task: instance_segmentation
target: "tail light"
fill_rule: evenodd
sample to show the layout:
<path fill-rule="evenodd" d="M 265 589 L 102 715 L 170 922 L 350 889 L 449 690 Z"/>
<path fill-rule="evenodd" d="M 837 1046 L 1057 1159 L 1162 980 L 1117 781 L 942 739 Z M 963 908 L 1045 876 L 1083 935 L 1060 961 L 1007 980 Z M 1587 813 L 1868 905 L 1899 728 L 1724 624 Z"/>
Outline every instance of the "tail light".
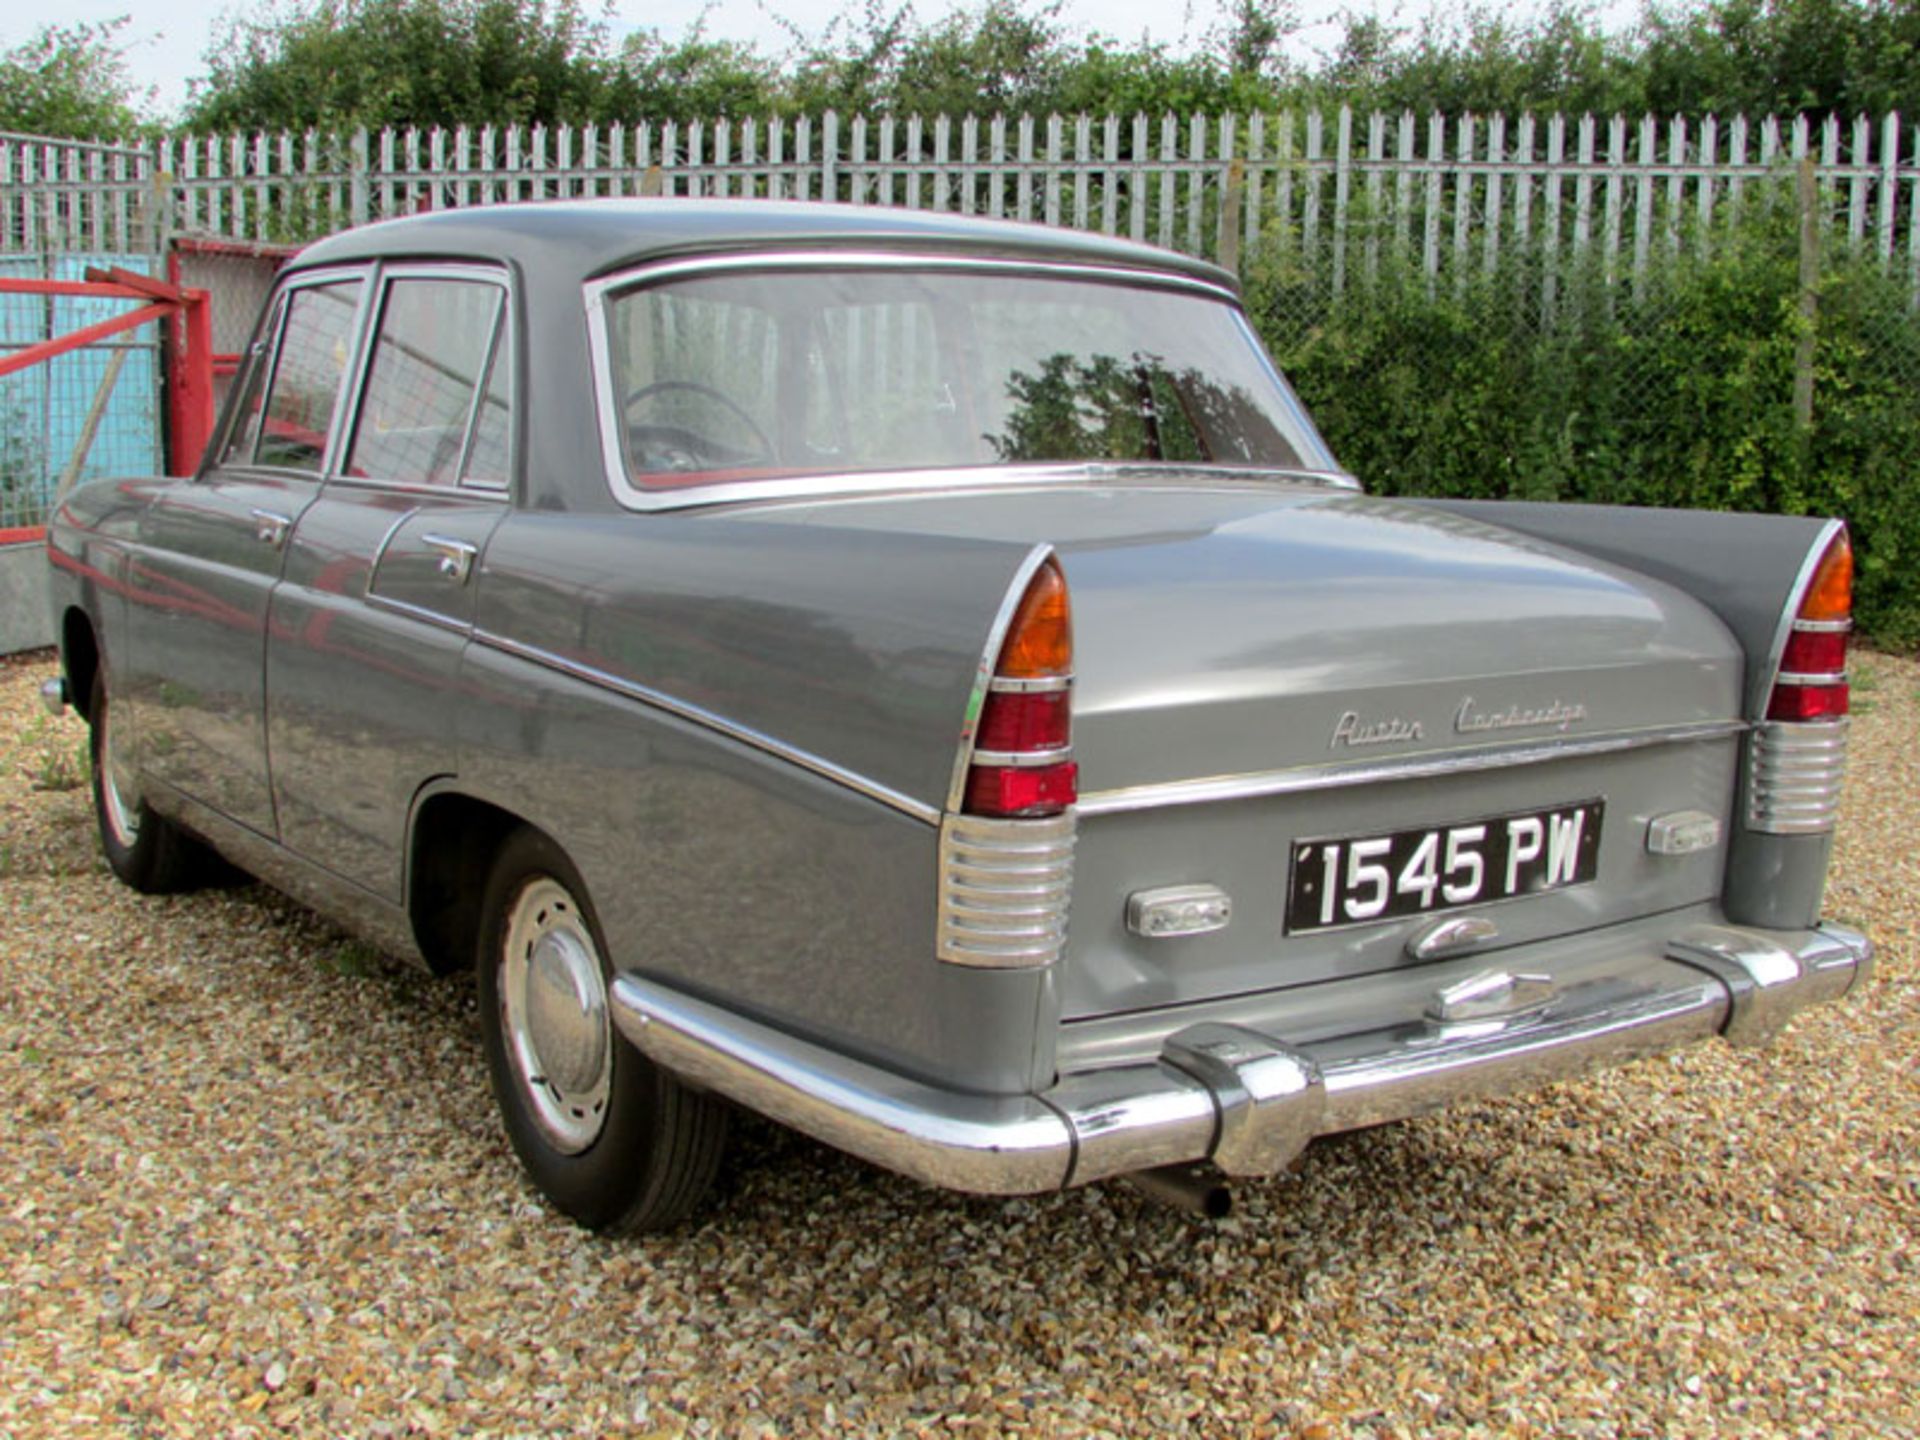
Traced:
<path fill-rule="evenodd" d="M 1836 719 L 1848 714 L 1850 697 L 1846 676 L 1847 643 L 1850 630 L 1853 559 L 1848 536 L 1843 529 L 1830 541 L 1802 597 L 1781 656 L 1766 714 L 1768 720 L 1796 722 Z"/>
<path fill-rule="evenodd" d="M 1849 695 L 1846 673 L 1847 638 L 1851 628 L 1852 551 L 1845 530 L 1839 530 L 1829 542 L 1799 598 L 1776 671 L 1763 722 L 1755 727 L 1748 744 L 1747 828 L 1764 834 L 1823 834 L 1835 825 L 1846 764 Z"/>
<path fill-rule="evenodd" d="M 1036 968 L 1051 965 L 1064 954 L 1076 840 L 1077 767 L 1071 757 L 1072 631 L 1066 580 L 1052 556 L 1039 562 L 1014 608 L 981 694 L 980 707 L 960 752 L 950 810 L 941 820 L 937 956 L 948 963 L 986 968 Z"/>
<path fill-rule="evenodd" d="M 1038 818 L 1063 814 L 1077 799 L 1077 767 L 1071 756 L 1072 634 L 1066 578 L 1051 557 L 1035 571 L 1009 625 L 976 722 L 961 808 L 968 814 L 1000 818 Z"/>

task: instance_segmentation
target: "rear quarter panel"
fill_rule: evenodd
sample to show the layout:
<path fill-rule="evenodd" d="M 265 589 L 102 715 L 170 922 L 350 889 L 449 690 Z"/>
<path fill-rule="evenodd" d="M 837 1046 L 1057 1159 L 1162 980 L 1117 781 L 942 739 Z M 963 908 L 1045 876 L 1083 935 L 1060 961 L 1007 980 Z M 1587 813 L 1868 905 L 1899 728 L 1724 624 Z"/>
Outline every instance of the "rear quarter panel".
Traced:
<path fill-rule="evenodd" d="M 1715 613 L 1739 641 L 1746 660 L 1745 707 L 1750 719 L 1764 714 L 1777 647 L 1796 588 L 1834 522 L 1825 518 L 1525 502 L 1424 501 L 1420 504 L 1504 526 L 1651 575 L 1693 595 Z M 1732 827 L 1724 899 L 1729 920 L 1785 930 L 1810 926 L 1820 918 L 1833 834 L 1784 835 L 1756 833 L 1737 823 L 1747 804 L 1743 775 Z"/>
<path fill-rule="evenodd" d="M 644 973 L 909 1074 L 983 1092 L 1017 1092 L 1035 1084 L 1042 1017 L 1051 1016 L 1052 976 L 959 969 L 934 959 L 937 828 L 980 655 L 1027 546 L 755 524 L 743 515 L 590 517 L 519 513 L 502 522 L 485 555 L 459 735 L 461 786 L 552 834 L 582 871 L 618 968 Z"/>

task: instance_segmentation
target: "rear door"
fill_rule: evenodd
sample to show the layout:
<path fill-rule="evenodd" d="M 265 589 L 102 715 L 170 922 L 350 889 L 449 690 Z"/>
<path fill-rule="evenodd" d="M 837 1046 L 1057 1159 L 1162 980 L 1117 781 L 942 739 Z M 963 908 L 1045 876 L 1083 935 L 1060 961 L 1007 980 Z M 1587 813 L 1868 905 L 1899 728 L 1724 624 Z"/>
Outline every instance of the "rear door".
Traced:
<path fill-rule="evenodd" d="M 198 478 L 165 489 L 142 519 L 139 551 L 129 576 L 129 643 L 110 680 L 130 703 L 136 725 L 141 764 L 146 773 L 267 836 L 277 833 L 266 758 L 264 663 L 269 596 L 280 575 L 288 536 L 317 494 L 326 456 L 338 424 L 366 283 L 360 272 L 335 270 L 304 275 L 280 291 L 253 351 L 214 458 Z"/>
<path fill-rule="evenodd" d="M 401 899 L 401 854 L 411 802 L 423 783 L 453 772 L 460 657 L 472 627 L 480 557 L 506 506 L 513 430 L 513 339 L 506 272 L 491 267 L 423 264 L 385 266 L 376 281 L 370 341 L 334 468 L 292 532 L 281 584 L 274 593 L 267 653 L 268 735 L 281 840 L 288 848 L 390 900 Z"/>

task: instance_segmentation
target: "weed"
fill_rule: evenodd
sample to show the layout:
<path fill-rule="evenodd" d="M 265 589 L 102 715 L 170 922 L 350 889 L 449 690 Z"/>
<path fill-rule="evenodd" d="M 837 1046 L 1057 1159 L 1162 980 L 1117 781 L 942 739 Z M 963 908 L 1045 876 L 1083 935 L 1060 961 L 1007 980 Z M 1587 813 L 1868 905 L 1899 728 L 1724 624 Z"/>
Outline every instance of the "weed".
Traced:
<path fill-rule="evenodd" d="M 76 739 L 66 725 L 54 722 L 51 717 L 39 716 L 31 720 L 17 736 L 14 751 L 17 771 L 35 790 L 52 791 L 73 790 L 87 783 L 90 772 L 90 754 L 85 738 Z"/>
<path fill-rule="evenodd" d="M 379 973 L 381 966 L 381 954 L 376 948 L 356 939 L 343 940 L 330 951 L 323 953 L 319 961 L 320 967 L 330 973 L 356 979 L 370 978 Z"/>

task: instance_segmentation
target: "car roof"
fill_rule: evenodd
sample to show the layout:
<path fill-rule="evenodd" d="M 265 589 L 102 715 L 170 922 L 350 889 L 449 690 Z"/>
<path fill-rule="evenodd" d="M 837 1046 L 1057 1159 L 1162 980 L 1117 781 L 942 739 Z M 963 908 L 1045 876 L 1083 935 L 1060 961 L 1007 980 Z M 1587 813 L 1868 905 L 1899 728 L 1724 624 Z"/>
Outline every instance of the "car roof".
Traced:
<path fill-rule="evenodd" d="M 550 277 L 558 266 L 584 280 L 664 258 L 776 248 L 879 248 L 891 253 L 913 251 L 1100 265 L 1183 274 L 1238 292 L 1238 281 L 1230 272 L 1192 257 L 1112 237 L 1032 224 L 902 209 L 809 202 L 670 198 L 660 197 L 533 202 L 446 210 L 380 222 L 337 234 L 304 249 L 295 263 L 297 268 L 378 259 L 504 260 Z"/>

